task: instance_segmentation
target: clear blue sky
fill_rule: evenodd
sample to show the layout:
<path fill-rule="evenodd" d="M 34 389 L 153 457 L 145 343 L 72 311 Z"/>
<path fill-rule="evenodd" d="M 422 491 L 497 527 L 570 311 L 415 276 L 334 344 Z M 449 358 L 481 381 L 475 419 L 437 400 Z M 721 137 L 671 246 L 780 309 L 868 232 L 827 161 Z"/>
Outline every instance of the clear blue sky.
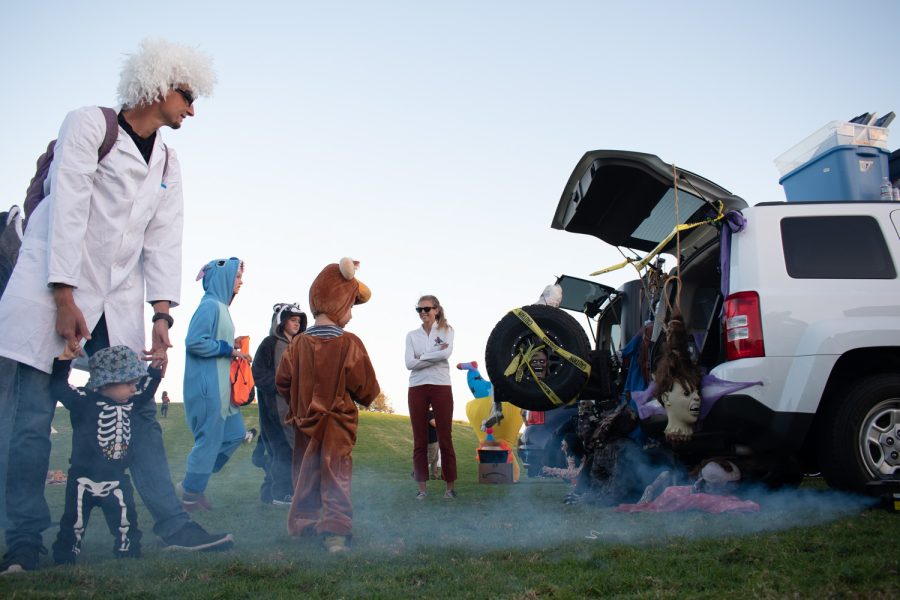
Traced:
<path fill-rule="evenodd" d="M 405 333 L 419 325 L 412 307 L 423 292 L 439 296 L 457 333 L 453 362 L 482 359 L 489 331 L 509 308 L 535 301 L 544 286 L 563 273 L 580 276 L 618 261 L 618 254 L 594 238 L 550 230 L 549 223 L 570 170 L 585 151 L 602 148 L 646 151 L 713 180 L 752 203 L 783 199 L 773 158 L 830 120 L 900 109 L 900 85 L 893 36 L 900 21 L 900 1 L 612 2 L 459 1 L 455 2 L 72 2 L 35 0 L 0 4 L 0 67 L 4 84 L 0 107 L 5 122 L 0 144 L 0 205 L 20 204 L 38 157 L 69 110 L 86 104 L 113 104 L 121 59 L 148 35 L 197 46 L 213 56 L 220 81 L 213 98 L 196 102 L 197 115 L 179 131 L 163 130 L 164 139 L 178 151 L 183 166 L 186 210 L 183 305 L 176 310 L 175 347 L 165 389 L 180 400 L 184 332 L 202 291 L 195 272 L 209 259 L 235 255 L 247 260 L 246 285 L 231 309 L 238 331 L 251 335 L 254 347 L 266 334 L 273 302 L 297 301 L 308 310 L 307 286 L 324 265 L 348 254 L 363 262 L 359 277 L 374 290 L 371 303 L 357 308 L 349 328 L 366 342 L 381 383 L 398 412 L 406 412 Z M 463 373 L 452 371 L 458 418 L 470 397 Z M 616 287 L 632 274 L 618 271 L 600 280 Z"/>

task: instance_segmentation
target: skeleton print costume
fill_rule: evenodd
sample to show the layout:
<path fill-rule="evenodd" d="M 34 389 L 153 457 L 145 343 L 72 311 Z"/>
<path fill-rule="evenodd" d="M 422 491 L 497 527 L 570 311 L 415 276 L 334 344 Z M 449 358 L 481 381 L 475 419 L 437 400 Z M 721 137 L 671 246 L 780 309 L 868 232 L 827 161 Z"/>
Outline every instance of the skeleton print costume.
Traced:
<path fill-rule="evenodd" d="M 54 363 L 51 378 L 51 390 L 55 399 L 61 402 L 69 410 L 73 431 L 71 465 L 68 474 L 64 513 L 60 521 L 60 530 L 53 547 L 54 560 L 58 564 L 74 563 L 81 550 L 82 541 L 92 508 L 99 505 L 102 509 L 109 529 L 114 537 L 113 552 L 116 557 L 140 557 L 142 534 L 138 526 L 131 481 L 125 471 L 129 463 L 129 447 L 132 442 L 131 417 L 132 410 L 141 403 L 152 402 L 162 374 L 159 369 L 149 368 L 145 376 L 138 381 L 136 394 L 124 403 L 118 403 L 89 388 L 74 388 L 67 383 L 71 361 L 56 359 Z M 92 379 L 95 378 L 92 362 Z"/>

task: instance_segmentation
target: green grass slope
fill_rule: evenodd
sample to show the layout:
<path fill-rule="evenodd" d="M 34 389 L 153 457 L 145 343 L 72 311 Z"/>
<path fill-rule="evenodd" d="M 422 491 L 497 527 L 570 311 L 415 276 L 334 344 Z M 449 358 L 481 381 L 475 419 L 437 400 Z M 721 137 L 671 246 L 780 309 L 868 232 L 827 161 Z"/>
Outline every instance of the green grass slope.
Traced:
<path fill-rule="evenodd" d="M 79 566 L 60 568 L 48 566 L 39 572 L 0 578 L 0 598 L 240 598 L 357 597 L 478 598 L 682 597 L 707 598 L 859 596 L 893 598 L 900 596 L 896 542 L 900 533 L 900 515 L 869 508 L 858 498 L 814 488 L 757 497 L 763 509 L 757 514 L 719 515 L 688 513 L 674 515 L 613 513 L 609 508 L 562 505 L 567 486 L 563 482 L 526 479 L 515 485 L 477 485 L 474 434 L 466 425 L 454 425 L 454 440 L 459 467 L 458 500 L 444 500 L 442 482 L 430 482 L 428 499 L 415 501 L 416 484 L 410 479 L 412 443 L 407 417 L 364 412 L 354 455 L 354 550 L 342 556 L 327 556 L 316 539 L 292 539 L 285 530 L 287 507 L 263 506 L 257 499 L 263 472 L 250 464 L 251 444 L 243 445 L 223 471 L 213 477 L 208 492 L 216 510 L 195 516 L 208 530 L 234 533 L 236 548 L 217 554 L 165 553 L 152 533 L 152 519 L 139 503 L 146 556 L 140 560 L 116 560 L 111 557 L 109 535 L 99 513 L 91 520 Z M 172 405 L 167 419 L 161 419 L 173 480 L 179 482 L 192 441 L 180 405 Z M 71 431 L 65 409 L 58 410 L 51 468 L 66 470 Z M 55 519 L 62 514 L 63 486 L 49 486 L 46 493 Z M 245 410 L 247 427 L 258 426 L 255 405 Z M 54 525 L 44 535 L 48 547 L 57 532 Z"/>

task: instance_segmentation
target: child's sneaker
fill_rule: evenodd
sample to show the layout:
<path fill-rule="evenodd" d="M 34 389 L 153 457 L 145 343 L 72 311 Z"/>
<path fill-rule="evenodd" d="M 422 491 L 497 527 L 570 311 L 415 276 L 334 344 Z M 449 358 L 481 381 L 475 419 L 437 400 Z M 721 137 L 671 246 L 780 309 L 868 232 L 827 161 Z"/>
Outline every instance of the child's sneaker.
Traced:
<path fill-rule="evenodd" d="M 416 499 L 422 501 L 420 500 L 425 500 L 428 494 L 424 491 L 418 491 L 416 495 Z"/>
<path fill-rule="evenodd" d="M 449 499 L 456 499 L 457 497 L 457 493 L 453 490 L 447 490 L 444 495 L 444 498 Z"/>
<path fill-rule="evenodd" d="M 346 536 L 336 535 L 327 535 L 323 540 L 323 545 L 328 552 L 333 554 L 338 553 L 346 552 L 350 550 L 349 546 L 346 544 L 347 540 Z"/>
<path fill-rule="evenodd" d="M 166 551 L 217 551 L 230 549 L 234 544 L 234 537 L 230 534 L 209 534 L 197 523 L 190 521 L 174 534 L 164 539 Z"/>
<path fill-rule="evenodd" d="M 272 500 L 271 504 L 276 505 L 288 505 L 288 506 L 292 504 L 292 495 L 288 494 L 281 498 L 276 498 Z"/>
<path fill-rule="evenodd" d="M 182 505 L 185 511 L 190 513 L 202 510 L 213 511 L 213 505 L 203 493 L 197 493 L 186 491 L 183 487 L 183 482 L 179 482 L 176 486 L 176 492 L 182 496 Z"/>

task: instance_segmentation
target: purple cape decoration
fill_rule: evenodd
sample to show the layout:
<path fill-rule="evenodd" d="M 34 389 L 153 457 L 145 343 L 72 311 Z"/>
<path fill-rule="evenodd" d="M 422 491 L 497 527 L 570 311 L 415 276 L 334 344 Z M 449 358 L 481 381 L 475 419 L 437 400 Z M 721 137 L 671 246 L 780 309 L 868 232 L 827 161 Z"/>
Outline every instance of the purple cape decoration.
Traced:
<path fill-rule="evenodd" d="M 701 404 L 699 419 L 703 420 L 708 414 L 712 407 L 721 397 L 755 385 L 762 385 L 762 381 L 748 382 L 732 382 L 723 380 L 711 375 L 706 375 L 701 378 L 700 386 Z M 637 407 L 639 418 L 643 420 L 652 415 L 666 415 L 665 409 L 660 404 L 648 404 L 656 397 L 656 382 L 651 382 L 645 391 L 632 391 L 631 396 Z"/>
<path fill-rule="evenodd" d="M 724 224 L 721 229 L 720 236 L 720 257 L 721 289 L 723 298 L 727 298 L 729 293 L 730 283 L 730 268 L 731 238 L 733 234 L 744 230 L 746 226 L 746 220 L 740 212 L 736 211 L 729 211 L 724 218 Z"/>

